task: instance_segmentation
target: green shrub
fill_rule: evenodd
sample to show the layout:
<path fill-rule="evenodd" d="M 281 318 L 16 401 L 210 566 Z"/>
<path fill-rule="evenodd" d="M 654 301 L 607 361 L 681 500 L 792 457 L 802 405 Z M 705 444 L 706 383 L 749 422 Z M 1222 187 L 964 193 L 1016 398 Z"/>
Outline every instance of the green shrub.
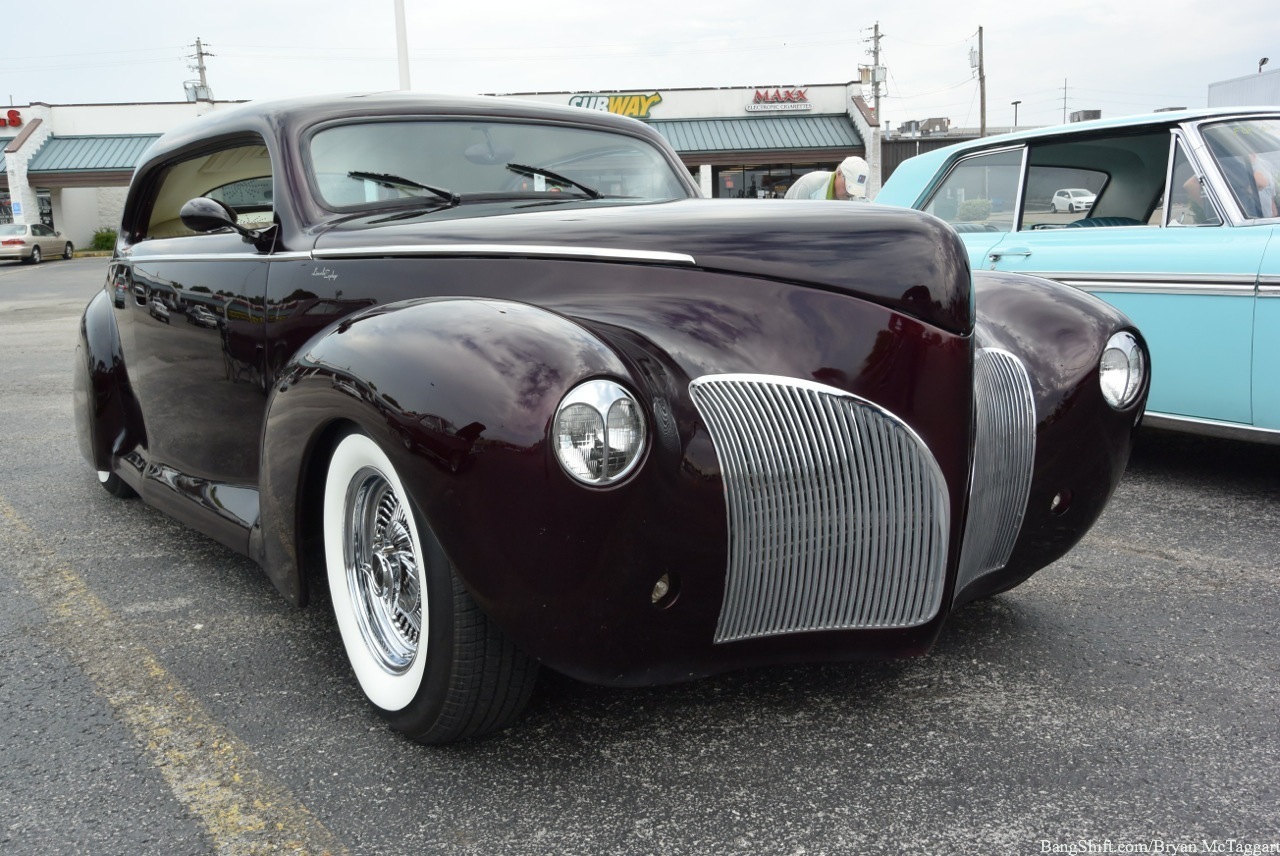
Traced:
<path fill-rule="evenodd" d="M 938 217 L 948 222 L 954 222 L 957 218 L 958 203 L 955 199 L 943 198 L 935 201 L 933 209 L 933 213 Z"/>
<path fill-rule="evenodd" d="M 988 199 L 973 199 L 962 202 L 958 208 L 957 220 L 965 222 L 974 222 L 987 220 L 992 210 L 992 202 Z"/>
<path fill-rule="evenodd" d="M 94 232 L 91 246 L 94 251 L 111 251 L 115 248 L 117 237 L 117 230 L 105 227 L 101 227 Z"/>

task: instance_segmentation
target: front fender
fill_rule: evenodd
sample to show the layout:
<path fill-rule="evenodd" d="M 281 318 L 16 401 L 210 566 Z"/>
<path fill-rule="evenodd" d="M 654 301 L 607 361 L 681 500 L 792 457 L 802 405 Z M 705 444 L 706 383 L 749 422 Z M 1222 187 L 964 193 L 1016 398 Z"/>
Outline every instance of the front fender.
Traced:
<path fill-rule="evenodd" d="M 314 337 L 281 372 L 269 399 L 262 446 L 261 562 L 278 588 L 295 603 L 307 602 L 306 570 L 324 567 L 320 521 L 325 467 L 336 440 L 353 427 L 370 435 L 385 450 L 422 514 L 480 605 L 497 611 L 497 592 L 510 582 L 501 569 L 517 564 L 528 568 L 563 552 L 559 544 L 538 555 L 554 530 L 552 503 L 536 501 L 547 494 L 550 458 L 545 447 L 548 427 L 562 395 L 591 376 L 629 377 L 622 361 L 600 338 L 568 318 L 528 305 L 504 300 L 444 298 L 390 303 L 348 318 Z M 602 521 L 619 498 L 598 505 Z"/>
<path fill-rule="evenodd" d="M 1104 509 L 1127 465 L 1135 427 L 1144 410 L 1151 370 L 1135 403 L 1122 411 L 1112 408 L 1102 396 L 1099 381 L 1100 358 L 1110 336 L 1125 329 L 1142 338 L 1125 314 L 1086 293 L 1054 281 L 1026 275 L 979 271 L 973 273 L 978 314 L 976 332 L 978 346 L 1005 349 L 1022 361 L 1028 371 L 1035 411 L 1036 437 L 1031 486 L 1021 528 L 1008 562 L 1001 569 L 979 577 L 957 595 L 955 605 L 1012 587 L 1066 553 L 1086 533 Z"/>

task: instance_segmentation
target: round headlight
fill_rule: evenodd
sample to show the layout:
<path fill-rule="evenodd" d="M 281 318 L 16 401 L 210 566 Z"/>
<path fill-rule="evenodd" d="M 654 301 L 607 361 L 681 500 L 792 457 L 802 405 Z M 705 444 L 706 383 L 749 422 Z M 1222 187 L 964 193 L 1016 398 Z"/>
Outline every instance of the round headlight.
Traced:
<path fill-rule="evenodd" d="M 640 459 L 645 439 L 645 423 L 640 406 L 626 389 L 614 382 L 605 380 L 592 380 L 578 386 L 565 396 L 558 408 L 552 426 L 552 443 L 559 461 L 567 473 L 582 483 L 599 486 L 617 482 L 629 474 Z"/>
<path fill-rule="evenodd" d="M 1110 338 L 1100 360 L 1100 382 L 1102 394 L 1110 406 L 1116 409 L 1124 409 L 1133 404 L 1142 390 L 1147 370 L 1146 355 L 1135 337 L 1130 332 L 1119 332 Z"/>

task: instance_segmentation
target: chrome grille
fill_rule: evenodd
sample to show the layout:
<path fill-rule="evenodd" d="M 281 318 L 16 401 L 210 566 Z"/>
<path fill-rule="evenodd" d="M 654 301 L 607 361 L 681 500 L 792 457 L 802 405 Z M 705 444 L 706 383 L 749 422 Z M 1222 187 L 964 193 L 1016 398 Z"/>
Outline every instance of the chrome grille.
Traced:
<path fill-rule="evenodd" d="M 1008 562 L 1021 526 L 1030 491 L 1035 451 L 1035 411 L 1029 377 L 1021 361 L 1009 352 L 998 349 L 979 349 L 975 363 L 975 452 L 966 525 L 956 589 L 957 594 L 969 583 L 985 574 L 1003 567 Z"/>
<path fill-rule="evenodd" d="M 813 630 L 910 627 L 930 620 L 939 610 L 945 574 L 950 512 L 945 483 L 935 459 L 917 435 L 898 418 L 864 399 L 825 385 L 789 378 L 755 375 L 714 375 L 694 379 L 689 390 L 713 440 L 723 477 L 728 520 L 729 556 L 724 597 L 715 642 Z"/>

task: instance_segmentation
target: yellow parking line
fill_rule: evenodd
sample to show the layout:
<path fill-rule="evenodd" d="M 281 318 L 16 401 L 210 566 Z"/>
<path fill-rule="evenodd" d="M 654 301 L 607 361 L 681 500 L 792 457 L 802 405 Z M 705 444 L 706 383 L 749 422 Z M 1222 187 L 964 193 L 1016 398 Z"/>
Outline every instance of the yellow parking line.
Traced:
<path fill-rule="evenodd" d="M 19 564 L 18 574 L 28 592 L 47 612 L 57 642 L 93 682 L 117 715 L 133 732 L 179 801 L 203 824 L 219 854 L 299 853 L 343 855 L 346 851 L 304 805 L 295 800 L 287 789 L 255 768 L 253 752 L 222 725 L 168 673 L 152 652 L 131 635 L 128 628 L 53 551 L 46 547 L 4 497 L 0 496 L 0 514 L 26 561 Z"/>

